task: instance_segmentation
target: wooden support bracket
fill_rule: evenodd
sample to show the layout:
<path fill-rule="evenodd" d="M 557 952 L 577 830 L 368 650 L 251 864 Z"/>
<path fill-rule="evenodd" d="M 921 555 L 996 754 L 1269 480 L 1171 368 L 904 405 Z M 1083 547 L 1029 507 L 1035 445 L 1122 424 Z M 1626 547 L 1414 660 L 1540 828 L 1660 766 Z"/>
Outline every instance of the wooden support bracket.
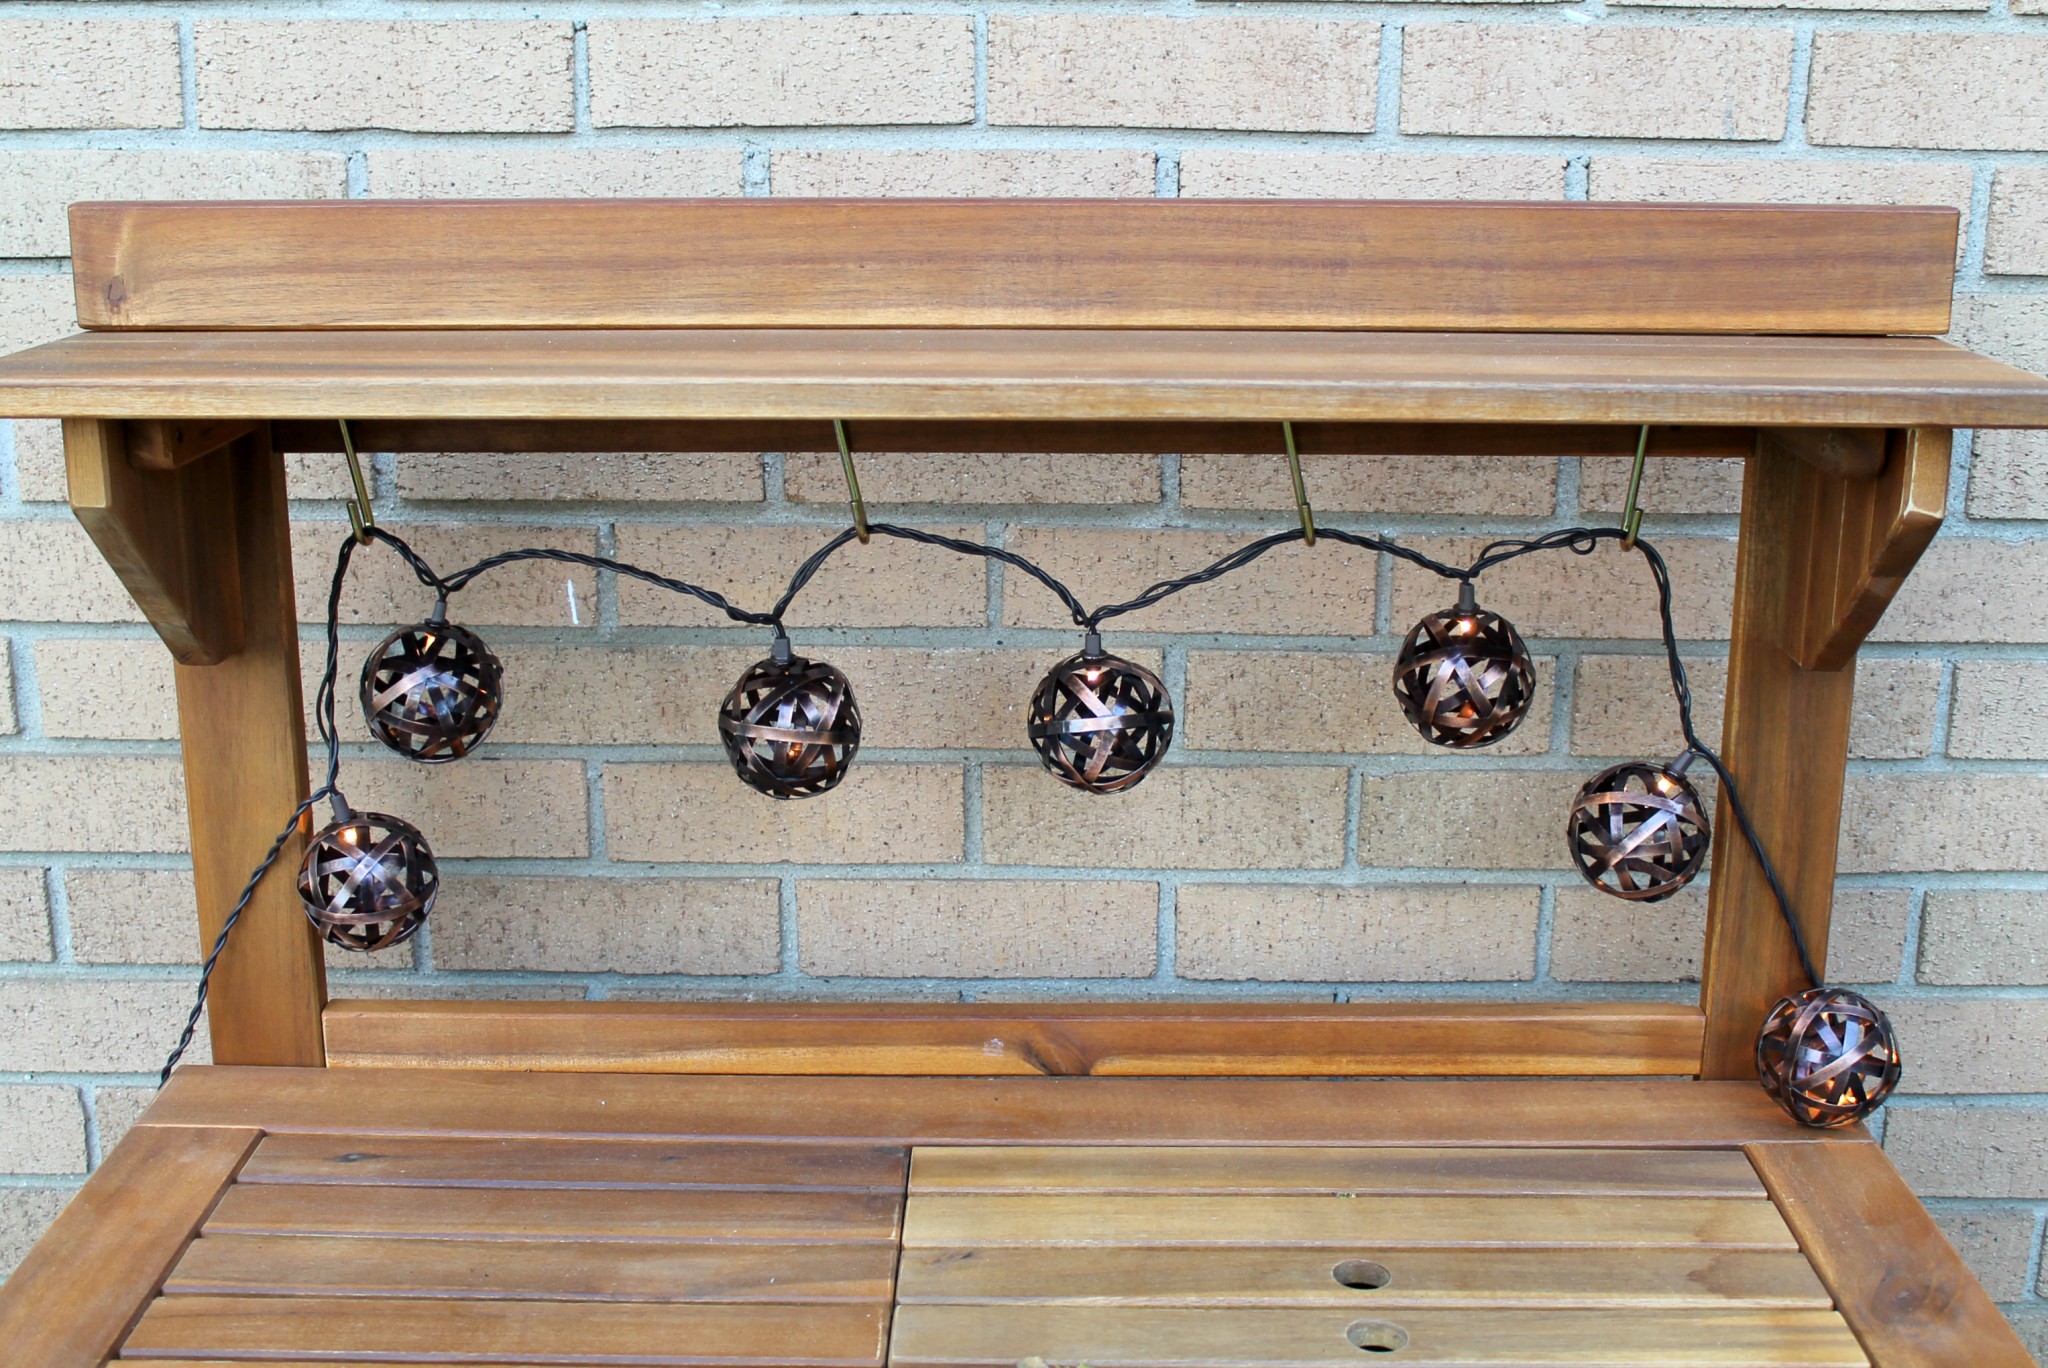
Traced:
<path fill-rule="evenodd" d="M 172 419 L 168 420 L 131 420 L 124 424 L 129 462 L 139 469 L 159 471 L 174 470 L 211 453 L 254 431 L 259 424 L 253 420 Z"/>
<path fill-rule="evenodd" d="M 234 531 L 236 499 L 229 452 L 223 448 L 171 470 L 138 469 L 128 458 L 124 425 L 104 420 L 66 419 L 63 428 L 70 502 L 76 516 L 177 660 L 186 665 L 213 665 L 235 654 L 242 645 L 241 584 Z"/>
<path fill-rule="evenodd" d="M 1784 605 L 1783 647 L 1805 670 L 1828 671 L 1845 669 L 1942 523 L 1947 495 L 1951 436 L 1946 430 L 1908 429 L 1890 434 L 1884 463 L 1873 479 L 1848 479 L 1826 473 L 1809 462 L 1801 472 L 1796 499 L 1805 523 L 1798 533 L 1805 549 Z M 1782 429 L 1763 433 L 1763 445 L 1802 453 L 1785 443 Z"/>

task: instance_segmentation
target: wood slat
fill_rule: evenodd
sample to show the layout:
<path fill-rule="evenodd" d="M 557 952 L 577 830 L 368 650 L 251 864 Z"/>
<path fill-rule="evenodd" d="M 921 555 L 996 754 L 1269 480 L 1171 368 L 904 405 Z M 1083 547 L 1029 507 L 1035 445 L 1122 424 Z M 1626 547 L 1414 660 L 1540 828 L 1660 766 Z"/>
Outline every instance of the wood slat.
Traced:
<path fill-rule="evenodd" d="M 944 1248 L 907 1250 L 898 1269 L 898 1304 L 998 1304 L 1249 1307 L 1349 1307 L 1362 1312 L 1393 1307 L 1524 1307 L 1585 1308 L 1774 1306 L 1828 1310 L 1833 1304 L 1803 1256 L 1795 1251 L 1705 1250 L 1696 1248 L 1558 1249 L 1309 1249 L 1282 1246 L 1255 1248 Z M 1361 1260 L 1379 1265 L 1390 1279 L 1377 1289 L 1346 1285 L 1337 1278 L 1339 1268 L 1354 1280 L 1378 1275 L 1355 1267 Z"/>
<path fill-rule="evenodd" d="M 657 1142 L 492 1140 L 439 1137 L 335 1137 L 312 1135 L 266 1136 L 240 1174 L 239 1183 L 390 1185 L 485 1188 L 830 1190 L 900 1193 L 907 1159 L 904 1149 L 882 1146 L 725 1144 L 682 1141 Z"/>
<path fill-rule="evenodd" d="M 359 450 L 390 452 L 837 452 L 837 442 L 829 421 L 758 421 L 369 419 L 351 423 Z M 1277 423 L 1080 421 L 992 422 L 988 423 L 881 420 L 846 425 L 855 454 L 871 452 L 1058 453 L 1146 452 L 1280 455 L 1284 449 Z M 1639 430 L 1628 425 L 1393 423 L 1379 424 L 1301 423 L 1294 431 L 1302 455 L 1633 457 Z M 1652 457 L 1725 459 L 1746 457 L 1754 447 L 1754 432 L 1740 427 L 1659 426 L 1652 430 Z M 278 449 L 294 452 L 342 452 L 338 425 L 331 421 L 297 420 L 272 426 Z M 1873 430 L 1874 452 L 1859 453 L 1873 472 L 1882 461 L 1883 431 Z"/>
<path fill-rule="evenodd" d="M 477 1238 L 802 1243 L 894 1240 L 900 1201 L 888 1193 L 505 1189 L 239 1184 L 226 1193 L 204 1226 L 207 1233 L 272 1234 L 341 1234 L 395 1238 L 446 1236 Z"/>
<path fill-rule="evenodd" d="M 216 1128 L 162 1130 L 137 1126 L 108 1156 L 0 1287 L 0 1340 L 9 1362 L 30 1365 L 96 1365 L 111 1355 L 257 1139 L 255 1130 Z"/>
<path fill-rule="evenodd" d="M 123 1347 L 123 1359 L 260 1358 L 332 1361 L 351 1357 L 389 1362 L 684 1365 L 692 1364 L 856 1366 L 881 1363 L 886 1342 L 888 1307 L 881 1306 L 468 1301 L 390 1299 L 180 1296 L 161 1298 L 152 1305 Z"/>
<path fill-rule="evenodd" d="M 1384 1357 L 1407 1368 L 1572 1365 L 1576 1368 L 1768 1368 L 1772 1365 L 1860 1368 L 1868 1362 L 1839 1317 L 1829 1312 L 1787 1309 L 1578 1311 L 1562 1310 L 1407 1310 L 1381 1318 L 1347 1310 L 1205 1310 L 1019 1306 L 904 1306 L 898 1310 L 889 1359 L 892 1365 L 1011 1365 L 1028 1356 L 1101 1368 L 1177 1368 L 1181 1365 L 1258 1365 L 1262 1368 L 1355 1368 L 1380 1356 L 1359 1351 L 1347 1336 L 1354 1326 L 1376 1322 L 1396 1324 L 1405 1332 L 1405 1347 Z"/>
<path fill-rule="evenodd" d="M 796 1004 L 349 1001 L 332 1004 L 324 1019 L 329 1062 L 338 1067 L 437 1067 L 604 1072 L 884 1075 L 1307 1076 L 1692 1074 L 1697 1071 L 1703 1022 L 1697 1008 L 1684 1004 L 1115 1004 L 1107 1006 L 862 1003 Z"/>
<path fill-rule="evenodd" d="M 1753 1142 L 1834 1145 L 1854 1138 L 1797 1126 L 1752 1081 L 1709 1084 L 1683 1080 L 1555 1080 L 1007 1079 L 518 1074 L 498 1071 L 239 1068 L 202 1066 L 181 1070 L 152 1107 L 151 1120 L 160 1125 L 252 1125 L 268 1131 L 366 1136 L 451 1134 L 545 1138 L 604 1137 L 818 1139 L 849 1143 L 940 1144 L 1048 1143 L 1385 1146 L 1490 1145 L 1517 1147 L 1722 1148 Z"/>
<path fill-rule="evenodd" d="M 357 419 L 594 419 L 1063 421 L 1107 420 L 1993 427 L 2048 427 L 2048 381 L 1929 338 L 1809 338 L 1435 333 L 978 331 L 969 345 L 956 330 L 719 330 L 196 333 L 99 333 L 65 339 L 0 360 L 0 410 L 22 417 Z"/>
<path fill-rule="evenodd" d="M 78 203 L 70 213 L 79 321 L 91 328 L 498 327 L 772 327 L 1437 328 L 1675 332 L 1940 333 L 1948 330 L 1958 214 L 1952 209 L 1304 201 L 787 200 Z"/>
<path fill-rule="evenodd" d="M 1944 1368 L 1965 1363 L 1974 1368 L 2029 1368 L 2032 1356 L 1881 1151 L 1869 1141 L 1829 1153 L 1826 1164 L 1815 1164 L 1775 1147 L 1755 1147 L 1748 1154 L 1843 1315 L 1874 1360 L 1886 1368 Z"/>
<path fill-rule="evenodd" d="M 1253 1150 L 1143 1147 L 920 1147 L 912 1156 L 909 1187 L 913 1194 L 967 1193 L 1261 1195 L 1314 1194 L 1386 1195 L 1423 1194 L 1762 1198 L 1766 1194 L 1752 1167 L 1739 1153 L 1725 1150 L 1604 1151 L 1559 1149 L 1320 1149 L 1277 1147 Z"/>
<path fill-rule="evenodd" d="M 948 1246 L 996 1247 L 1026 1245 L 1082 1248 L 1119 1245 L 1372 1247 L 1543 1246 L 1657 1246 L 1792 1249 L 1795 1243 L 1776 1209 L 1766 1200 L 1545 1197 L 1332 1197 L 919 1195 L 905 1210 L 903 1242 L 906 1249 Z"/>
<path fill-rule="evenodd" d="M 889 1302 L 897 1254 L 894 1244 L 685 1244 L 672 1242 L 401 1239 L 300 1235 L 264 1236 L 210 1234 L 192 1244 L 165 1283 L 169 1295 L 214 1294 L 674 1302 Z"/>

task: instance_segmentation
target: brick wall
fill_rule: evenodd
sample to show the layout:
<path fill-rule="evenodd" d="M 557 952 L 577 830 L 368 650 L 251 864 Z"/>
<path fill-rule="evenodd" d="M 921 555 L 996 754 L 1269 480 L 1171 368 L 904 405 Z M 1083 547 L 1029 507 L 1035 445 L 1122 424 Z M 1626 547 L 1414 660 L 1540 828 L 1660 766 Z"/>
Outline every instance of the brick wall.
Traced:
<path fill-rule="evenodd" d="M 1539 655 L 1538 715 L 1499 750 L 1463 760 L 1428 754 L 1398 723 L 1384 683 L 1388 655 L 1442 587 L 1334 544 L 1277 553 L 1260 572 L 1170 602 L 1111 638 L 1168 679 L 1185 725 L 1171 765 L 1126 799 L 1082 801 L 1035 772 L 1019 715 L 1038 671 L 1073 644 L 1034 586 L 929 551 L 881 544 L 841 555 L 802 602 L 798 638 L 849 670 L 868 713 L 867 750 L 841 792 L 792 808 L 746 796 L 717 759 L 711 709 L 761 639 L 629 583 L 527 566 L 488 579 L 458 609 L 507 659 L 513 702 L 485 758 L 428 773 L 378 757 L 350 724 L 350 792 L 422 819 L 450 873 L 441 911 L 417 945 L 337 967 L 342 994 L 633 997 L 866 993 L 925 998 L 1102 995 L 1684 997 L 1697 970 L 1703 896 L 1638 908 L 1596 897 L 1563 868 L 1556 831 L 1569 787 L 1607 759 L 1676 748 L 1646 584 L 1614 556 L 1519 563 L 1486 587 Z M 2048 5 L 2039 0 L 1642 4 L 1432 6 L 1100 0 L 1060 7 L 905 0 L 890 14 L 764 4 L 499 7 L 281 4 L 151 9 L 0 2 L 0 338 L 10 349 L 68 331 L 63 204 L 81 197 L 843 194 L 1271 195 L 1938 202 L 1965 211 L 1958 337 L 2012 361 L 2048 370 Z M 2048 1345 L 2040 1246 L 2048 1208 L 2048 658 L 2048 436 L 1992 433 L 1959 444 L 1951 520 L 1861 664 L 1834 970 L 1897 1014 L 1914 1064 L 1886 1134 L 1893 1154 L 2038 1352 Z M 64 509 L 54 425 L 19 422 L 0 443 L 0 1175 L 0 1264 L 11 1262 L 137 1112 L 190 993 L 195 957 L 168 660 Z M 533 542 L 620 553 L 761 600 L 843 514 L 834 461 L 777 455 L 377 459 L 379 515 L 446 562 Z M 1277 459 L 874 455 L 861 468 L 878 513 L 1020 548 L 1101 600 L 1287 521 Z M 1626 471 L 1613 461 L 1310 460 L 1308 484 L 1325 521 L 1394 531 L 1434 551 L 1615 510 Z M 1718 727 L 1738 471 L 1705 464 L 1652 467 L 1649 527 L 1672 559 L 1707 726 Z M 293 460 L 306 612 L 342 521 L 336 460 Z M 371 559 L 346 605 L 350 652 L 426 606 L 387 560 Z"/>

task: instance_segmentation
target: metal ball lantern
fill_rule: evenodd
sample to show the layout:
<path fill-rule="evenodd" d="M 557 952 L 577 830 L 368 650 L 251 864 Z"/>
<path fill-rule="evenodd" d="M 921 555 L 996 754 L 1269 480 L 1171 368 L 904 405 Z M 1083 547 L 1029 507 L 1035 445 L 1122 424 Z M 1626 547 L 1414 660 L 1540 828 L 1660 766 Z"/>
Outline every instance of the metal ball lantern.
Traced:
<path fill-rule="evenodd" d="M 444 602 L 422 623 L 390 633 L 367 657 L 361 676 L 360 695 L 363 715 L 371 733 L 388 748 L 412 760 L 431 764 L 449 762 L 470 753 L 486 736 L 499 718 L 502 705 L 502 664 L 475 633 L 446 621 Z"/>
<path fill-rule="evenodd" d="M 1103 652 L 1099 634 L 1090 631 L 1081 652 L 1056 664 L 1038 685 L 1030 705 L 1028 737 L 1048 771 L 1064 783 L 1090 793 L 1119 793 L 1139 785 L 1170 749 L 1175 719 L 1166 688 L 1156 675 L 1139 665 Z"/>
<path fill-rule="evenodd" d="M 389 814 L 353 811 L 337 796 L 334 801 L 333 821 L 311 839 L 296 883 L 306 914 L 329 944 L 360 952 L 380 950 L 406 941 L 426 922 L 440 888 L 437 864 L 425 839 L 415 826 Z"/>
<path fill-rule="evenodd" d="M 1811 1128 L 1843 1127 L 1869 1115 L 1882 1105 L 1900 1080 L 1901 1064 L 1892 1026 L 1884 1013 L 1867 999 L 1850 990 L 1818 987 L 1781 1000 L 1768 1016 L 1759 1037 L 1755 1058 L 1762 1085 L 1796 1121 Z"/>
<path fill-rule="evenodd" d="M 1605 770 L 1581 787 L 1568 816 L 1567 836 L 1575 867 L 1591 885 L 1612 896 L 1635 901 L 1657 901 L 1675 894 L 1699 872 L 1710 844 L 1710 826 L 1696 791 L 1684 775 L 1694 756 L 1687 750 L 1667 765 L 1631 761 Z"/>
<path fill-rule="evenodd" d="M 861 717 L 847 676 L 829 664 L 792 655 L 787 637 L 777 635 L 770 657 L 748 668 L 722 703 L 719 718 L 721 739 L 738 776 L 752 788 L 777 799 L 805 798 L 828 792 L 843 779 L 860 745 Z"/>
<path fill-rule="evenodd" d="M 1440 746 L 1468 749 L 1494 744 L 1512 732 L 1528 712 L 1536 691 L 1533 665 L 1520 635 L 1506 618 L 1479 608 L 1472 582 L 1464 581 L 1455 607 L 1425 616 L 1408 634 L 1394 664 L 1393 691 L 1407 718 L 1425 740 Z"/>

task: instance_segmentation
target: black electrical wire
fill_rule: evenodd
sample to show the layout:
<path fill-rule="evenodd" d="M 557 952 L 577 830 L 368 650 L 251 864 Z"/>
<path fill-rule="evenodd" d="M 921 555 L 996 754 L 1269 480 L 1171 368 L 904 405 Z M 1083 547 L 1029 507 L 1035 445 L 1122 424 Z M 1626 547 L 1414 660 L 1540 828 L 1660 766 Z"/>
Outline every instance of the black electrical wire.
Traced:
<path fill-rule="evenodd" d="M 858 536 L 851 527 L 837 533 L 804 560 L 775 604 L 767 613 L 742 609 L 714 590 L 606 557 L 545 547 L 498 552 L 444 578 L 403 539 L 373 524 L 365 534 L 398 554 L 441 604 L 490 570 L 521 561 L 548 561 L 610 571 L 697 599 L 736 622 L 770 626 L 782 637 L 785 613 L 833 555 Z M 336 716 L 340 598 L 358 539 L 352 531 L 341 543 L 328 598 L 325 665 L 315 704 L 316 730 L 327 751 L 326 780 L 299 805 L 245 885 L 203 965 L 194 1006 L 160 1077 L 161 1086 L 190 1045 L 206 1002 L 210 980 L 231 934 L 257 888 L 315 802 L 338 792 L 340 750 Z M 1296 527 L 1252 541 L 1193 573 L 1153 583 L 1131 599 L 1089 611 L 1067 585 L 1015 551 L 912 528 L 880 523 L 868 526 L 871 533 L 997 561 L 1024 572 L 1057 596 L 1077 625 L 1093 633 L 1103 621 L 1146 608 L 1187 589 L 1217 581 L 1283 545 L 1307 540 L 1305 531 Z M 1689 684 L 1675 634 L 1672 587 L 1667 564 L 1652 543 L 1637 536 L 1632 546 L 1644 556 L 1657 589 L 1663 644 L 1685 744 L 1713 768 L 1741 835 L 1764 875 L 1808 981 L 1817 987 L 1822 981 L 1790 901 L 1742 803 L 1734 776 L 1695 730 Z M 1624 529 L 1574 527 L 1521 539 L 1489 542 L 1472 562 L 1462 567 L 1440 561 L 1390 539 L 1333 528 L 1318 528 L 1317 537 L 1393 556 L 1450 580 L 1471 584 L 1486 571 L 1526 555 L 1558 550 L 1589 556 L 1605 540 L 1631 544 Z"/>

